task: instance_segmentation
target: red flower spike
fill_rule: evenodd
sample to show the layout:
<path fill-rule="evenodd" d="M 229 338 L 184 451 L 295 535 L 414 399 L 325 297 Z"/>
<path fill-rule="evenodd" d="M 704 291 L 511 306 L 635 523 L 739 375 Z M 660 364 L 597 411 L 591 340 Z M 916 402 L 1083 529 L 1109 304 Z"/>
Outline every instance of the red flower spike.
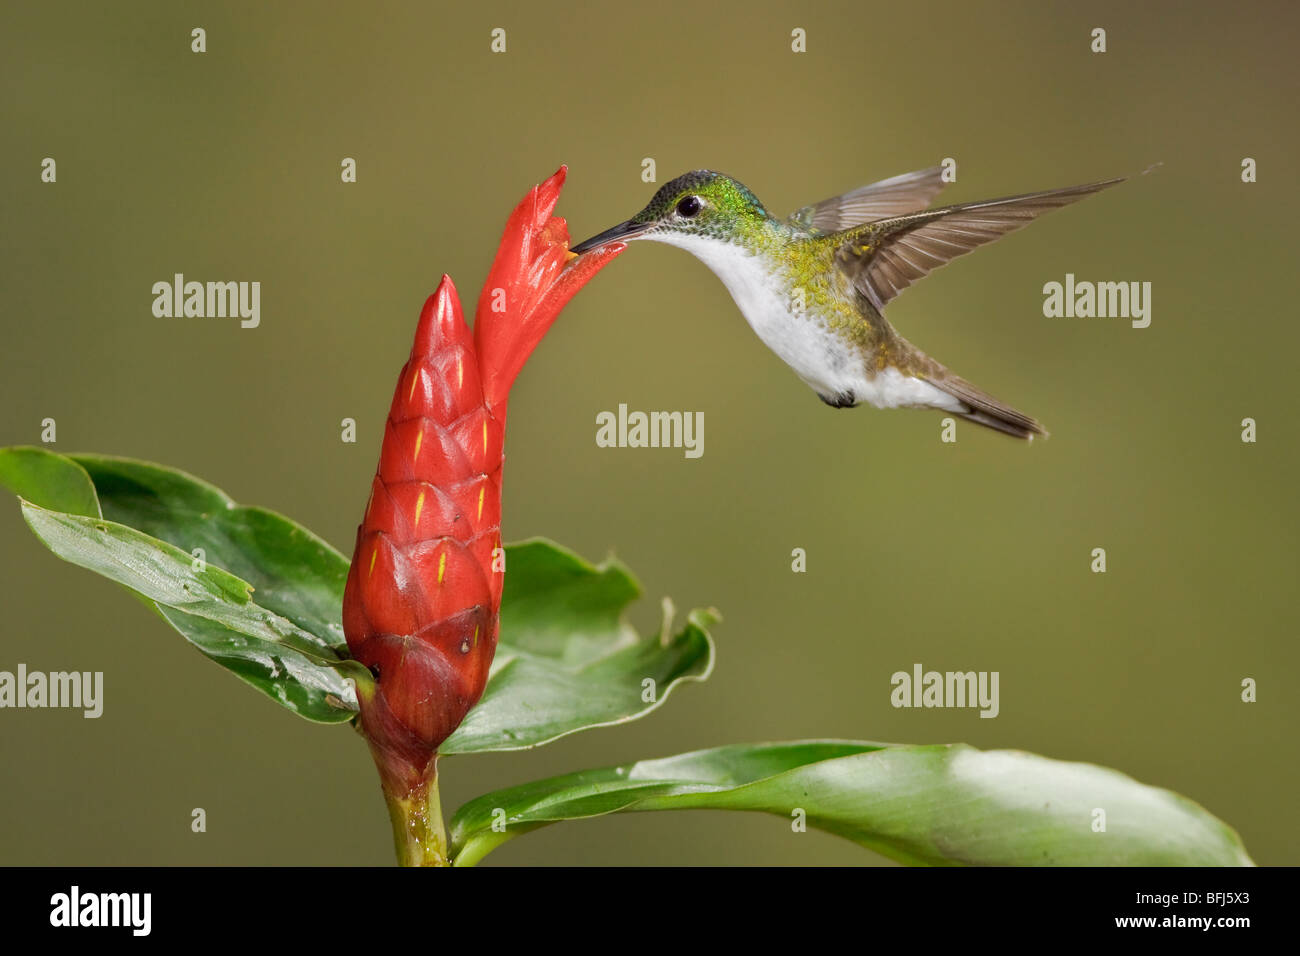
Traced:
<path fill-rule="evenodd" d="M 423 307 L 410 359 L 398 377 L 369 504 L 361 524 L 344 596 L 344 629 L 353 657 L 378 673 L 373 697 L 362 701 L 361 723 L 392 789 L 404 794 L 426 774 L 437 748 L 481 695 L 496 643 L 496 620 L 500 590 L 489 563 L 477 559 L 484 544 L 488 553 L 499 544 L 499 495 L 503 432 L 484 405 L 475 350 L 451 280 L 446 276 Z M 464 509 L 466 487 L 478 488 L 484 508 Z"/>
<path fill-rule="evenodd" d="M 626 245 L 616 243 L 575 259 L 569 253 L 565 220 L 551 216 L 566 174 L 563 168 L 532 190 L 512 213 L 480 300 L 474 333 L 466 325 L 452 280 L 445 275 L 421 313 L 411 354 L 395 386 L 371 494 L 359 529 L 343 600 L 343 627 L 351 655 L 375 673 L 374 686 L 360 695 L 360 724 L 378 764 L 404 862 L 446 861 L 440 818 L 427 804 L 436 797 L 436 751 L 482 695 L 497 642 L 498 616 L 504 581 L 499 549 L 505 412 L 510 385 L 565 303 Z"/>

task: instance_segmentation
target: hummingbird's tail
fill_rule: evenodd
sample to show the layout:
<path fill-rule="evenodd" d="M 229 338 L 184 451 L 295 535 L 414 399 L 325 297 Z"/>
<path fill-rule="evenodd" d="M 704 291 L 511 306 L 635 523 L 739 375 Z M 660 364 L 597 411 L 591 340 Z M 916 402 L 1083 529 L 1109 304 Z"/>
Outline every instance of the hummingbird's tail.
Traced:
<path fill-rule="evenodd" d="M 1048 437 L 1048 432 L 1036 420 L 994 398 L 960 377 L 949 373 L 929 379 L 930 383 L 959 401 L 967 410 L 957 412 L 962 418 L 1015 437 L 1030 441 L 1037 436 Z"/>

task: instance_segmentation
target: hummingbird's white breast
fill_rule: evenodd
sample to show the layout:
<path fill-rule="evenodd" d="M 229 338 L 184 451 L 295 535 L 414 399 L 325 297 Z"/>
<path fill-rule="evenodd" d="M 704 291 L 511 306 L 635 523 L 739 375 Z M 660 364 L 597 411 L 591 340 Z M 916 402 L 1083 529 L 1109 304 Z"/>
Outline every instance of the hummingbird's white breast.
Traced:
<path fill-rule="evenodd" d="M 810 308 L 801 313 L 795 311 L 791 284 L 780 268 L 774 269 L 769 262 L 741 246 L 724 241 L 665 231 L 644 237 L 684 249 L 708 266 L 725 285 L 745 318 L 758 337 L 820 395 L 829 400 L 852 394 L 854 404 L 864 401 L 878 408 L 930 407 L 962 412 L 965 405 L 929 383 L 889 367 L 869 377 L 863 356 L 830 328 L 826 319 Z"/>

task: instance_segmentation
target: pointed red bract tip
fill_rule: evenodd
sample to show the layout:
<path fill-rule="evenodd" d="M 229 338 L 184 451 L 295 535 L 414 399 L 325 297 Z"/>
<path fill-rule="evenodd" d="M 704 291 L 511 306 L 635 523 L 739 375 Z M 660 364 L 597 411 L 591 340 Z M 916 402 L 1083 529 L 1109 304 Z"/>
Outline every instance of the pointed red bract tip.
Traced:
<path fill-rule="evenodd" d="M 536 187 L 538 209 L 536 222 L 550 216 L 557 202 L 567 177 L 567 165 L 562 164 L 555 173 Z"/>
<path fill-rule="evenodd" d="M 412 357 L 429 355 L 449 342 L 460 342 L 469 340 L 469 329 L 465 322 L 454 282 L 449 275 L 444 274 L 436 290 L 427 300 L 422 310 L 414 339 L 411 353 Z"/>

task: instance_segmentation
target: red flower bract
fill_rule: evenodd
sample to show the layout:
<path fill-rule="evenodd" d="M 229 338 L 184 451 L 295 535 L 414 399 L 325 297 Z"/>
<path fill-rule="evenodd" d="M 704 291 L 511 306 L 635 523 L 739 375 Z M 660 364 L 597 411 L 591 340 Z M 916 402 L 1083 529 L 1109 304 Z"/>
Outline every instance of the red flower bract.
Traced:
<path fill-rule="evenodd" d="M 431 774 L 437 750 L 482 695 L 496 645 L 504 566 L 500 529 L 502 472 L 506 400 L 513 381 L 564 305 L 596 272 L 626 247 L 616 243 L 571 260 L 565 220 L 551 216 L 565 176 L 565 168 L 531 191 L 512 213 L 479 302 L 474 333 L 466 325 L 454 286 L 447 275 L 423 307 L 409 359 L 399 377 L 389 413 L 377 472 L 358 534 L 343 601 L 343 626 L 351 654 L 375 674 L 374 689 L 361 694 L 361 723 L 390 796 L 404 797 Z"/>
<path fill-rule="evenodd" d="M 493 408 L 503 407 L 509 390 L 521 368 L 565 305 L 599 270 L 627 247 L 617 242 L 582 255 L 566 267 L 569 255 L 567 225 L 563 218 L 551 216 L 565 179 L 566 167 L 561 167 L 552 177 L 534 188 L 514 210 L 479 298 L 473 337 L 481 360 L 484 399 Z"/>

